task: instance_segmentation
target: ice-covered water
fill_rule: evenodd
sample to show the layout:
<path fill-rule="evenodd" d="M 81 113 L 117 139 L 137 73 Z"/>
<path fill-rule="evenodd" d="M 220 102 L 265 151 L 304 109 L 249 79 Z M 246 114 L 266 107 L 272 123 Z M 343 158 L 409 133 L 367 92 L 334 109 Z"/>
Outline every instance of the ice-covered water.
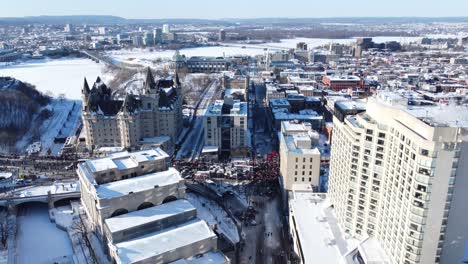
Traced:
<path fill-rule="evenodd" d="M 10 76 L 29 83 L 35 85 L 37 90 L 45 93 L 50 91 L 55 97 L 62 93 L 69 99 L 81 99 L 81 90 L 83 82 L 83 78 L 86 77 L 91 86 L 97 76 L 102 74 L 102 64 L 96 63 L 89 59 L 73 58 L 63 58 L 59 59 L 30 60 L 25 62 L 20 62 L 13 65 L 0 65 L 0 76 Z"/>
<path fill-rule="evenodd" d="M 57 228 L 54 223 L 50 222 L 48 212 L 48 208 L 46 204 L 33 203 L 22 206 L 19 210 L 17 221 L 16 264 L 32 264 L 36 263 L 40 264 L 45 263 L 54 263 L 54 260 L 65 256 L 70 257 L 73 253 L 71 243 L 66 232 Z"/>

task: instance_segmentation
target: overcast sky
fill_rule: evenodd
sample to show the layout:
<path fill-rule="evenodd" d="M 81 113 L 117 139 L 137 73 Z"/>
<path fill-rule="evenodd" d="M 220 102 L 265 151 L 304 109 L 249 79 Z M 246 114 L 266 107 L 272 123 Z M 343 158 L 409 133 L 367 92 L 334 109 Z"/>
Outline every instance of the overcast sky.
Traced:
<path fill-rule="evenodd" d="M 113 15 L 128 18 L 245 18 L 270 17 L 357 17 L 406 16 L 432 17 L 453 16 L 468 16 L 468 0 L 74 0 L 1 0 L 2 4 L 0 10 L 0 17 L 34 16 L 41 15 Z"/>

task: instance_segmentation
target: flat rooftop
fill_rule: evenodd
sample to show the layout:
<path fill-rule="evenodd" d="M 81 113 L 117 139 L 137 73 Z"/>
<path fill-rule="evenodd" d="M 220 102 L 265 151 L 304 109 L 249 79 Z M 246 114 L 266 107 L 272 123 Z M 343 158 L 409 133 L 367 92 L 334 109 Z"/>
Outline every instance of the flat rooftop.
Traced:
<path fill-rule="evenodd" d="M 171 264 L 223 264 L 227 263 L 226 257 L 222 253 L 218 251 L 214 252 L 215 251 L 211 251 L 199 256 L 194 256 L 190 258 L 186 259 L 181 259 L 174 262 L 169 263 Z"/>
<path fill-rule="evenodd" d="M 331 205 L 326 198 L 326 194 L 322 193 L 314 193 L 300 185 L 296 190 L 291 192 L 291 197 L 289 201 L 290 213 L 294 217 L 297 228 L 297 234 L 299 239 L 306 264 L 311 263 L 316 263 L 317 259 L 324 263 L 341 263 L 345 254 L 357 246 L 357 241 L 351 237 L 347 237 L 343 231 L 339 227 Z"/>
<path fill-rule="evenodd" d="M 89 169 L 90 173 L 97 173 L 109 170 L 115 169 L 124 170 L 133 168 L 137 167 L 141 163 L 151 161 L 164 159 L 169 157 L 169 155 L 159 148 L 154 149 L 139 151 L 130 153 L 127 151 L 112 153 L 107 156 L 108 157 L 98 159 L 88 160 L 85 163 Z"/>
<path fill-rule="evenodd" d="M 359 110 L 363 111 L 366 110 L 366 103 L 360 100 L 354 100 L 348 99 L 350 100 L 341 100 L 336 102 L 335 105 L 340 107 L 341 109 L 346 110 Z"/>
<path fill-rule="evenodd" d="M 291 152 L 308 155 L 320 155 L 320 152 L 316 146 L 312 145 L 313 144 L 312 139 L 308 134 L 304 133 L 298 133 L 300 134 L 288 135 L 284 135 L 284 139 L 289 152 Z M 310 144 L 307 148 L 303 145 Z"/>
<path fill-rule="evenodd" d="M 105 222 L 109 230 L 109 231 L 113 233 L 154 222 L 159 221 L 166 218 L 183 213 L 197 210 L 189 201 L 182 199 L 178 200 L 152 207 L 141 210 L 134 211 L 126 214 L 106 219 Z"/>
<path fill-rule="evenodd" d="M 432 126 L 437 127 L 457 127 L 468 128 L 468 105 L 459 105 L 451 103 L 445 104 L 438 103 L 434 105 L 408 105 L 408 102 L 412 97 L 403 91 L 380 91 L 377 96 L 371 99 L 376 101 L 376 102 L 402 110 Z"/>
<path fill-rule="evenodd" d="M 99 198 L 104 199 L 110 199 L 125 196 L 132 192 L 135 193 L 144 191 L 152 189 L 160 186 L 164 186 L 176 184 L 182 181 L 179 171 L 172 167 L 171 166 L 168 170 L 159 172 L 152 173 L 141 176 L 118 181 L 106 183 L 99 186 L 96 190 Z"/>
<path fill-rule="evenodd" d="M 339 82 L 356 81 L 360 81 L 361 79 L 359 77 L 355 76 L 327 76 L 327 78 L 331 81 L 335 82 Z"/>
<path fill-rule="evenodd" d="M 210 105 L 207 109 L 205 113 L 205 116 L 247 116 L 247 113 L 248 107 L 246 102 L 241 102 L 235 99 L 232 108 L 230 109 L 230 113 L 223 113 L 223 105 L 226 103 L 222 100 L 216 100 L 215 102 Z"/>
<path fill-rule="evenodd" d="M 123 263 L 132 263 L 145 260 L 165 253 L 207 239 L 216 239 L 216 236 L 204 221 L 197 219 L 183 224 L 159 231 L 128 241 L 115 244 L 117 254 L 122 262 Z"/>

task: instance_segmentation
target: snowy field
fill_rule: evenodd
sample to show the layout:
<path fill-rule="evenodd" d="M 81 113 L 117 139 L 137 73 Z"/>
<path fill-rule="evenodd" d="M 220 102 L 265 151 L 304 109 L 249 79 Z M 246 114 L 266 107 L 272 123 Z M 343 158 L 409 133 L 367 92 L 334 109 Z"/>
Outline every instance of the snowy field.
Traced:
<path fill-rule="evenodd" d="M 96 63 L 89 59 L 73 58 L 64 58 L 54 60 L 50 59 L 38 60 L 30 60 L 11 65 L 0 64 L 0 76 L 10 76 L 25 82 L 35 85 L 37 90 L 45 93 L 50 91 L 55 97 L 63 93 L 68 99 L 81 99 L 81 90 L 83 83 L 83 78 L 86 77 L 91 86 L 98 75 L 102 75 L 102 64 Z"/>
<path fill-rule="evenodd" d="M 16 263 L 21 264 L 39 264 L 54 263 L 55 259 L 65 256 L 70 257 L 73 253 L 71 243 L 66 232 L 59 229 L 49 219 L 48 209 L 46 204 L 31 204 L 21 208 L 17 219 L 18 223 L 17 229 L 16 256 Z"/>

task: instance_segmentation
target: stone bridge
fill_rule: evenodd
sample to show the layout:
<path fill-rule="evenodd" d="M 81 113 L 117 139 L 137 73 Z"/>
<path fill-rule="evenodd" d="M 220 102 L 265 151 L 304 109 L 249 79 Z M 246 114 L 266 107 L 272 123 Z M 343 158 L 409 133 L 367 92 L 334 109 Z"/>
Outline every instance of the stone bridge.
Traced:
<path fill-rule="evenodd" d="M 16 208 L 22 204 L 27 203 L 34 202 L 47 203 L 50 208 L 54 208 L 58 202 L 63 201 L 67 201 L 73 199 L 80 199 L 80 190 L 78 181 L 73 182 L 65 182 L 55 183 L 50 185 L 46 185 L 36 186 L 24 188 L 10 192 L 0 198 L 0 206 L 8 209 L 16 213 Z"/>

